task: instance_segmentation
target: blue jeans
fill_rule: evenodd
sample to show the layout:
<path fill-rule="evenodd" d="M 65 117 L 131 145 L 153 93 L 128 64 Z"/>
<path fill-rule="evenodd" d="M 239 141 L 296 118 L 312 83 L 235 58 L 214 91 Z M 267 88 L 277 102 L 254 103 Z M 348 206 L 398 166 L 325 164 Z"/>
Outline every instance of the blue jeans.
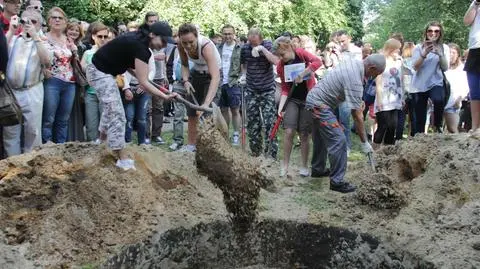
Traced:
<path fill-rule="evenodd" d="M 42 121 L 42 142 L 45 143 L 51 141 L 58 143 L 62 143 L 66 142 L 68 131 L 68 123 L 74 101 L 76 88 L 75 83 L 67 82 L 54 77 L 44 80 L 44 97 Z"/>
<path fill-rule="evenodd" d="M 125 141 L 128 143 L 132 141 L 132 135 L 134 120 L 136 125 L 138 144 L 145 144 L 146 134 L 146 123 L 148 103 L 150 97 L 147 93 L 137 94 L 135 92 L 133 100 L 125 102 L 124 106 L 126 119 L 126 124 Z"/>
<path fill-rule="evenodd" d="M 415 133 L 424 133 L 427 118 L 428 104 L 428 99 L 430 98 L 433 104 L 434 108 L 434 124 L 436 131 L 440 130 L 442 129 L 444 108 L 445 106 L 445 91 L 443 86 L 434 86 L 434 87 L 425 92 L 414 93 L 412 94 L 414 107 L 416 124 Z"/>

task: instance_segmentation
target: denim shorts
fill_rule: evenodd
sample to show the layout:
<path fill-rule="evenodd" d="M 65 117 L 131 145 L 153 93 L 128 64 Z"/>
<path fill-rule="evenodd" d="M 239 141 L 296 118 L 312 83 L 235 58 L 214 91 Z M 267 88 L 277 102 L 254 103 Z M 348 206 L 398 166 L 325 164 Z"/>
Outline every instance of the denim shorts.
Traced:
<path fill-rule="evenodd" d="M 228 84 L 224 84 L 221 88 L 221 95 L 219 103 L 219 106 L 222 108 L 230 107 L 231 108 L 239 108 L 241 104 L 241 91 L 239 87 L 235 85 L 235 86 L 231 87 L 230 88 Z"/>

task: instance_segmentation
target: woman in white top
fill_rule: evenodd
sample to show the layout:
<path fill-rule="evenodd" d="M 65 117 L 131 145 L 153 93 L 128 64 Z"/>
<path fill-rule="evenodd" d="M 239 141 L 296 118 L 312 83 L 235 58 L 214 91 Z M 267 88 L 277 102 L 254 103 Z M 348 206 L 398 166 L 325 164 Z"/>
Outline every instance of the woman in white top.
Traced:
<path fill-rule="evenodd" d="M 415 120 L 414 105 L 412 98 L 412 93 L 416 91 L 413 90 L 412 80 L 415 73 L 413 66 L 413 61 L 412 56 L 415 45 L 413 42 L 405 42 L 402 52 L 402 58 L 403 63 L 402 74 L 402 83 L 404 98 L 408 112 L 409 128 L 409 135 L 414 137 L 416 124 Z"/>
<path fill-rule="evenodd" d="M 402 62 L 399 55 L 401 46 L 401 43 L 397 40 L 392 38 L 387 41 L 384 46 L 383 53 L 386 58 L 386 67 L 384 72 L 376 78 L 376 86 L 375 111 L 378 126 L 374 136 L 374 142 L 376 145 L 384 143 L 383 144 L 391 145 L 395 144 L 395 131 L 397 127 L 398 119 L 398 114 L 402 107 L 403 95 L 401 69 L 402 71 Z"/>
<path fill-rule="evenodd" d="M 480 3 L 474 0 L 471 4 L 464 17 L 464 25 L 471 26 L 469 38 L 469 51 L 466 63 L 465 64 L 465 71 L 467 72 L 468 82 L 470 90 L 471 110 L 472 122 L 472 137 L 475 138 L 480 139 L 480 11 L 479 13 Z"/>
<path fill-rule="evenodd" d="M 182 80 L 186 91 L 190 96 L 191 102 L 194 96 L 201 107 L 209 107 L 215 96 L 220 82 L 220 74 L 221 58 L 213 42 L 198 33 L 198 29 L 195 25 L 187 23 L 180 26 L 178 33 L 180 41 L 178 45 L 178 49 L 182 65 Z M 201 112 L 187 108 L 188 122 L 188 143 L 182 150 L 192 152 L 196 151 L 196 145 L 198 118 L 201 114 Z M 189 69 L 189 61 L 193 62 L 194 65 L 191 72 Z"/>
<path fill-rule="evenodd" d="M 466 72 L 463 70 L 464 66 L 461 61 L 461 51 L 459 46 L 455 44 L 449 44 L 450 50 L 450 65 L 449 70 L 444 73 L 446 77 L 450 83 L 451 87 L 451 91 L 449 99 L 446 105 L 444 114 L 446 126 L 449 133 L 458 133 L 459 115 L 462 100 L 466 98 L 468 94 L 468 84 Z"/>

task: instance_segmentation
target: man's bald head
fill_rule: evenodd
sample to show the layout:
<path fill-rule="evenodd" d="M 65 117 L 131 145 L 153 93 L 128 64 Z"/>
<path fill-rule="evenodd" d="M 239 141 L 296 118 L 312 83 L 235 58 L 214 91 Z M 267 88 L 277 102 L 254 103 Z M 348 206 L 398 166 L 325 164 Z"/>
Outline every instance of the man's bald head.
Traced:
<path fill-rule="evenodd" d="M 373 54 L 364 59 L 365 71 L 365 75 L 368 77 L 375 77 L 384 72 L 386 65 L 386 59 L 384 55 L 380 54 Z"/>

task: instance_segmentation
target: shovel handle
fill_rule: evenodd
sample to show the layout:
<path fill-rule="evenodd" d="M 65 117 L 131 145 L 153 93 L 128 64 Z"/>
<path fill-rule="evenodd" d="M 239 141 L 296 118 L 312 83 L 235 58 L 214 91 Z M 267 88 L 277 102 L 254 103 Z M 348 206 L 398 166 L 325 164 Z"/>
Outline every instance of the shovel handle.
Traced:
<path fill-rule="evenodd" d="M 196 104 L 191 103 L 180 95 L 175 96 L 175 100 L 184 104 L 188 107 L 194 110 L 206 112 L 211 113 L 213 112 L 213 109 L 209 108 L 206 108 Z M 152 81 L 149 82 L 165 94 L 169 94 L 170 93 L 169 90 L 162 86 Z"/>

